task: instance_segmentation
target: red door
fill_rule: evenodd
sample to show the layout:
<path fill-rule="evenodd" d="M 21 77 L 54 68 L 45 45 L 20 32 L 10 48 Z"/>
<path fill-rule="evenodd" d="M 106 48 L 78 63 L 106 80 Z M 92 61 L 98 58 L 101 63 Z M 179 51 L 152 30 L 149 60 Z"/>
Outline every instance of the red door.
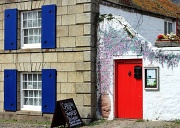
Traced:
<path fill-rule="evenodd" d="M 143 112 L 142 105 L 142 100 L 143 102 L 142 95 L 142 78 L 134 78 L 134 67 L 137 66 L 141 66 L 142 68 L 142 60 L 138 59 L 136 60 L 120 60 L 116 61 L 116 72 L 115 70 L 116 76 L 115 80 L 116 84 L 115 90 L 116 95 L 115 99 L 115 111 L 116 115 L 114 115 L 118 118 L 138 119 L 142 119 Z"/>

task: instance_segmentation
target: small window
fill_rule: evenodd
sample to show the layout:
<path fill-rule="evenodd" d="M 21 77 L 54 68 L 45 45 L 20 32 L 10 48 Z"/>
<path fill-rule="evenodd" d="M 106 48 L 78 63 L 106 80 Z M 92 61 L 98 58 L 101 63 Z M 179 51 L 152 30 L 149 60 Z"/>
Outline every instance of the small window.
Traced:
<path fill-rule="evenodd" d="M 173 28 L 172 24 L 173 26 L 172 22 L 166 21 L 164 23 L 164 34 L 166 35 L 167 34 L 171 34 L 169 33 L 173 32 Z"/>
<path fill-rule="evenodd" d="M 144 68 L 145 70 L 145 89 L 150 90 L 158 90 L 159 88 L 159 78 L 158 80 L 159 76 L 159 68 L 157 67 L 146 67 Z"/>
<path fill-rule="evenodd" d="M 21 73 L 21 110 L 28 110 L 41 111 L 42 94 L 42 75 L 39 73 Z"/>
<path fill-rule="evenodd" d="M 41 11 L 30 11 L 26 12 L 22 12 L 21 15 L 21 33 L 22 31 L 21 36 L 21 48 L 40 48 L 41 46 Z"/>

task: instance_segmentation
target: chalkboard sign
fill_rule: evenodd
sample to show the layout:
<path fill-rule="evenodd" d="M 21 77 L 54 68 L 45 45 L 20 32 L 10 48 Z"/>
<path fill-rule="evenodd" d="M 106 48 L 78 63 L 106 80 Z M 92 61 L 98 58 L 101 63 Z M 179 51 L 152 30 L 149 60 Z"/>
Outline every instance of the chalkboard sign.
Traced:
<path fill-rule="evenodd" d="M 51 124 L 51 128 L 53 127 L 57 127 L 58 126 L 63 125 L 65 126 L 67 122 L 69 128 L 74 127 L 80 125 L 84 124 L 83 123 L 78 111 L 74 102 L 72 98 L 70 99 L 68 99 L 57 101 L 55 111 L 53 117 L 52 123 Z"/>

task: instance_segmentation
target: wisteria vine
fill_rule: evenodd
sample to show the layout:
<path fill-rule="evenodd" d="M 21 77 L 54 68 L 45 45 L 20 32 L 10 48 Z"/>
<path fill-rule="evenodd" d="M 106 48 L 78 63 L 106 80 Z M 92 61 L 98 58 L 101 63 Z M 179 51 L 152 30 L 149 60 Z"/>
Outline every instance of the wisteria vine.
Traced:
<path fill-rule="evenodd" d="M 150 42 L 146 41 L 145 39 L 135 32 L 135 30 L 127 23 L 123 17 L 118 16 L 114 16 L 111 14 L 107 15 L 101 15 L 99 18 L 98 36 L 97 51 L 97 78 L 98 86 L 100 90 L 101 93 L 106 92 L 111 92 L 109 86 L 112 85 L 113 81 L 112 77 L 113 75 L 113 55 L 118 55 L 120 56 L 125 55 L 130 51 L 138 55 L 143 56 L 143 59 L 147 59 L 151 62 L 155 61 L 163 65 L 167 63 L 167 67 L 173 67 L 171 68 L 178 66 L 178 65 L 180 58 L 180 54 L 171 52 L 172 53 L 166 53 L 159 48 L 153 47 Z"/>

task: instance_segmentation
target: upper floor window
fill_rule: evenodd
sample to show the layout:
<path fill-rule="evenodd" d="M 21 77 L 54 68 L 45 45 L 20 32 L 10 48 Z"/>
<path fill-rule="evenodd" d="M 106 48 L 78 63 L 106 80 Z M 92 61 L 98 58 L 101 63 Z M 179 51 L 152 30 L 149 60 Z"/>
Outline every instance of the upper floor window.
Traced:
<path fill-rule="evenodd" d="M 22 12 L 21 15 L 21 48 L 41 48 L 41 11 L 30 11 L 26 12 Z"/>
<path fill-rule="evenodd" d="M 167 34 L 171 34 L 169 33 L 173 32 L 173 23 L 168 21 L 165 21 L 164 24 L 164 34 L 166 35 Z"/>

